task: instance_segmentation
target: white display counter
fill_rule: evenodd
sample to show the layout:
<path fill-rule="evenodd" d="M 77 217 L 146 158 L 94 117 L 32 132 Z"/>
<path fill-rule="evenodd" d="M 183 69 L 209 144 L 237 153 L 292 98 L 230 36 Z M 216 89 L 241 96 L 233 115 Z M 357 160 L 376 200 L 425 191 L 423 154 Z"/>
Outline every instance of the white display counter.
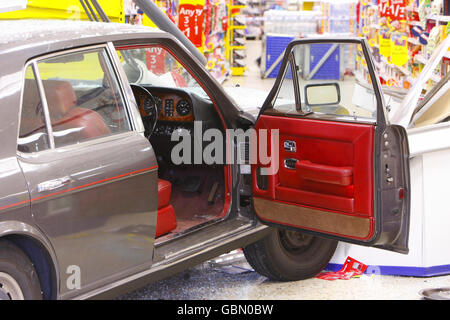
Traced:
<path fill-rule="evenodd" d="M 369 266 L 368 273 L 410 276 L 430 276 L 450 274 L 450 149 L 446 148 L 430 150 L 435 138 L 443 139 L 450 143 L 450 125 L 446 124 L 441 124 L 442 129 L 436 137 L 428 136 L 428 133 L 436 134 L 436 129 L 430 130 L 415 129 L 408 132 L 411 154 L 410 168 L 411 178 L 411 213 L 409 243 L 409 254 L 405 255 L 378 249 L 344 243 L 340 242 L 327 270 L 339 270 L 348 255 Z"/>

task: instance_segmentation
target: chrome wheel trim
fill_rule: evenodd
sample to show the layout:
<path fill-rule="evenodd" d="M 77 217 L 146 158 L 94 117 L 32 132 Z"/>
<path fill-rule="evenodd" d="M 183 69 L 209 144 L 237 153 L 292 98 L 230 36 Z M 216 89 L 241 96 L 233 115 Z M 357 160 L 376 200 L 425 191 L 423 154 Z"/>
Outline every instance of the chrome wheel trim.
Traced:
<path fill-rule="evenodd" d="M 18 283 L 13 277 L 6 273 L 2 272 L 0 272 L 0 301 L 1 299 L 18 300 L 24 300 L 23 292 L 22 291 Z"/>

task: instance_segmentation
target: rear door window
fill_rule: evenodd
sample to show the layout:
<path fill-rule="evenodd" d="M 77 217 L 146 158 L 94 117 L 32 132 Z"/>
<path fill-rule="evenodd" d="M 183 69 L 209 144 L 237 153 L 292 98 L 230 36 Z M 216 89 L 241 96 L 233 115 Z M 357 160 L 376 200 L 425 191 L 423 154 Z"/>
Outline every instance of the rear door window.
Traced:
<path fill-rule="evenodd" d="M 117 77 L 105 48 L 103 47 L 82 51 L 62 54 L 34 62 L 34 72 L 31 64 L 26 70 L 20 130 L 19 135 L 18 150 L 22 152 L 36 152 L 55 147 L 59 147 L 76 144 L 89 140 L 125 132 L 133 130 L 131 124 Z M 46 123 L 51 124 L 51 128 L 46 128 Z"/>
<path fill-rule="evenodd" d="M 36 81 L 35 75 L 31 66 L 28 66 L 26 70 L 25 76 L 22 107 L 20 125 L 18 144 L 18 150 L 22 152 L 36 152 L 45 150 L 49 148 L 49 137 L 45 123 L 44 111 L 38 88 Z"/>
<path fill-rule="evenodd" d="M 128 119 L 123 98 L 120 92 L 119 86 L 104 48 L 83 52 L 71 53 L 47 59 L 38 63 L 38 67 L 44 89 L 54 136 L 55 147 L 79 143 L 86 140 L 132 130 Z"/>

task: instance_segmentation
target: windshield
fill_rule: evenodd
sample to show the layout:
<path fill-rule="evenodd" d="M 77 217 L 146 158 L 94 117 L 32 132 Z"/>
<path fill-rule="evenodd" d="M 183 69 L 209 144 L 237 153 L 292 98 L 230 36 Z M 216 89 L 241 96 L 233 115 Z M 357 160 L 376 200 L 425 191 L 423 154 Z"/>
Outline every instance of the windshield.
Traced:
<path fill-rule="evenodd" d="M 161 46 L 155 45 L 145 47 L 130 49 L 124 49 L 118 50 L 118 53 L 129 81 L 132 84 L 159 87 L 178 88 L 187 90 L 198 94 L 207 98 L 206 94 L 195 79 L 174 56 Z"/>

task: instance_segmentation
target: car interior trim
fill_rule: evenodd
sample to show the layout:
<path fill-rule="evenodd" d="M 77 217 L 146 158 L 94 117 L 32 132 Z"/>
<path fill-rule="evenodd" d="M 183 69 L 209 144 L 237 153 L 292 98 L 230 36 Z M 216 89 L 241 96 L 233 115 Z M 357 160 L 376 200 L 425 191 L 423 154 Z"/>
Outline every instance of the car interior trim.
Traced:
<path fill-rule="evenodd" d="M 179 59 L 179 56 L 174 53 L 172 49 L 167 46 L 160 43 L 152 39 L 154 41 L 148 43 L 140 44 L 123 44 L 115 46 L 116 50 L 126 50 L 144 48 L 151 46 L 158 46 L 164 49 L 176 59 L 189 73 L 197 82 L 209 97 L 222 123 L 224 130 L 228 128 L 227 124 L 221 111 L 209 89 L 204 85 L 204 81 L 200 81 L 196 73 L 191 68 L 187 66 L 185 62 Z M 230 165 L 224 164 L 224 189 L 225 198 L 223 211 L 220 217 L 226 217 L 231 209 L 232 208 L 231 185 L 231 172 Z"/>
<path fill-rule="evenodd" d="M 318 232 L 326 232 L 335 235 L 352 237 L 353 239 L 366 240 L 370 238 L 374 227 L 373 218 L 366 218 L 355 216 L 339 214 L 321 209 L 319 210 L 303 206 L 289 204 L 285 202 L 274 200 L 269 200 L 255 197 L 253 201 L 255 210 L 261 220 L 269 222 L 297 228 L 305 229 Z"/>

